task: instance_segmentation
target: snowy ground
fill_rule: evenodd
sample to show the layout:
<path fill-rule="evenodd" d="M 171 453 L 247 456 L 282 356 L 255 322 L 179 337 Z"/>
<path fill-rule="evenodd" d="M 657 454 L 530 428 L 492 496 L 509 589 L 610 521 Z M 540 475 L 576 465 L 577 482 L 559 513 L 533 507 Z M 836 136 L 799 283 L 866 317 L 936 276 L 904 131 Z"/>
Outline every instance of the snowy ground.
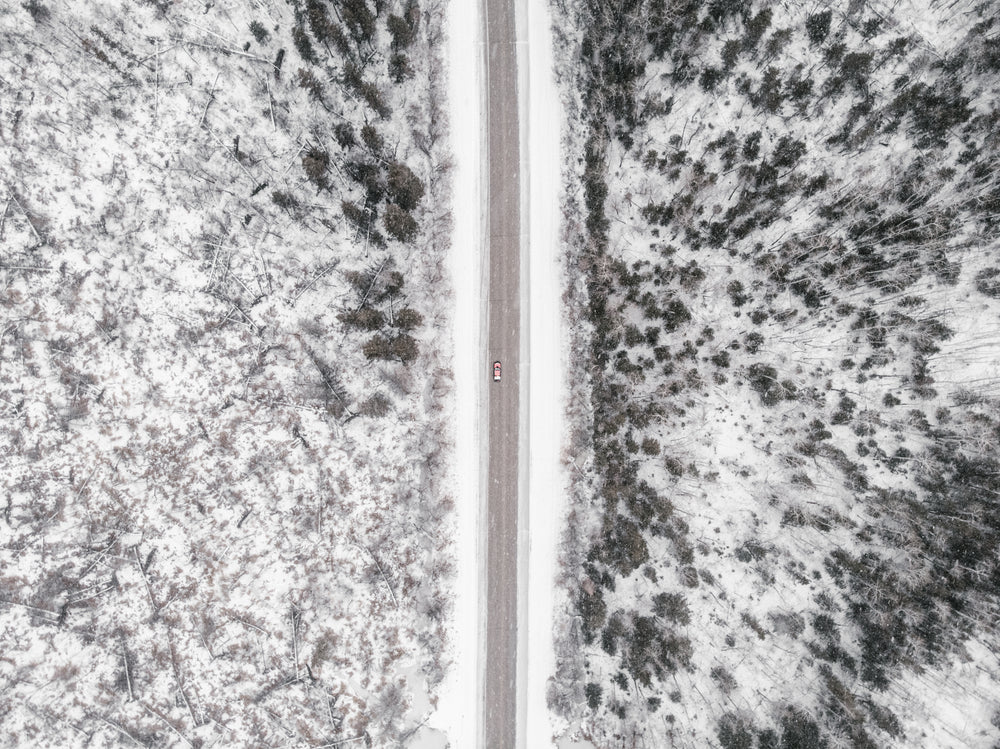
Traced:
<path fill-rule="evenodd" d="M 432 231 L 449 217 L 424 211 L 419 251 L 401 241 L 377 242 L 375 226 L 360 234 L 344 204 L 363 193 L 348 172 L 360 168 L 379 192 L 385 143 L 414 203 L 447 207 L 433 128 L 436 3 L 422 2 L 425 37 L 409 38 L 416 23 L 395 23 L 410 49 L 411 82 L 393 89 L 381 56 L 357 62 L 364 101 L 327 81 L 355 51 L 316 50 L 331 28 L 314 12 L 307 24 L 287 3 L 151 4 L 109 0 L 89 3 L 0 3 L 0 102 L 0 476 L 0 590 L 0 736 L 2 745 L 56 746 L 143 744 L 257 746 L 280 742 L 402 744 L 440 747 L 421 726 L 434 702 L 452 559 L 451 499 L 439 491 L 438 446 L 449 442 L 449 295 L 441 282 L 444 245 Z M 381 328 L 385 319 L 388 326 L 412 325 L 420 360 L 404 378 L 400 363 L 371 360 L 361 334 L 344 320 L 364 309 Z M 389 22 L 371 19 L 366 49 L 390 49 Z"/>
<path fill-rule="evenodd" d="M 521 60 L 528 84 L 522 91 L 522 101 L 527 101 L 526 126 L 524 182 L 526 186 L 523 203 L 528 235 L 527 261 L 529 281 L 526 285 L 530 312 L 528 335 L 529 392 L 528 433 L 531 449 L 521 454 L 528 459 L 527 526 L 527 637 L 523 637 L 526 670 L 525 699 L 526 747 L 552 746 L 553 729 L 546 701 L 546 685 L 555 668 L 552 629 L 558 531 L 565 509 L 566 486 L 560 458 L 564 434 L 565 374 L 568 370 L 562 331 L 559 198 L 561 167 L 560 134 L 564 119 L 554 78 L 550 14 L 547 2 L 521 2 L 522 9 L 527 5 L 527 40 Z"/>
<path fill-rule="evenodd" d="M 451 2 L 449 8 L 447 52 L 451 149 L 454 157 L 453 180 L 454 233 L 452 239 L 451 270 L 455 299 L 453 342 L 455 382 L 455 451 L 453 484 L 456 501 L 455 553 L 457 561 L 454 622 L 449 640 L 455 644 L 449 674 L 443 684 L 435 723 L 449 736 L 451 747 L 475 747 L 480 690 L 479 586 L 482 575 L 479 552 L 480 466 L 479 427 L 481 370 L 478 357 L 471 354 L 480 350 L 481 204 L 480 160 L 481 156 L 482 36 L 478 2 Z"/>

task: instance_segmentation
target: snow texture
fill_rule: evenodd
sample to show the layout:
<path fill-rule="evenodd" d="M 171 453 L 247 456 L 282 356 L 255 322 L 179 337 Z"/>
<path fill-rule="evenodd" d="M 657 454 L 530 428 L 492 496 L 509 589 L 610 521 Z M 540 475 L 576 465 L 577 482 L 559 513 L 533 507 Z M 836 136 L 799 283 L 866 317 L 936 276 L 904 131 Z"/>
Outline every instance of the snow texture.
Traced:
<path fill-rule="evenodd" d="M 23 746 L 311 746 L 363 742 L 373 746 L 442 747 L 444 737 L 425 723 L 435 710 L 451 613 L 456 536 L 449 476 L 452 411 L 451 283 L 446 267 L 450 212 L 440 80 L 441 7 L 436 3 L 383 3 L 380 17 L 359 1 L 339 21 L 318 2 L 149 3 L 112 1 L 6 4 L 0 10 L 0 488 L 0 735 Z"/>
<path fill-rule="evenodd" d="M 451 240 L 450 271 L 455 294 L 452 341 L 455 378 L 453 432 L 455 448 L 451 476 L 456 505 L 454 546 L 456 558 L 454 617 L 450 625 L 450 663 L 440 691 L 439 709 L 433 721 L 449 738 L 451 747 L 472 747 L 476 745 L 481 692 L 480 666 L 482 662 L 480 587 L 484 572 L 480 555 L 481 465 L 480 436 L 481 388 L 488 371 L 483 356 L 481 280 L 482 215 L 480 162 L 482 151 L 482 29 L 478 2 L 451 1 L 448 12 L 447 65 L 450 130 L 450 148 L 455 161 L 451 172 L 454 222 Z"/>
<path fill-rule="evenodd" d="M 521 95 L 526 103 L 527 138 L 525 142 L 527 247 L 529 323 L 528 441 L 531 448 L 521 453 L 528 462 L 527 525 L 527 611 L 524 661 L 527 665 L 525 691 L 526 747 L 551 747 L 554 731 L 546 700 L 549 679 L 556 669 L 552 632 L 556 587 L 558 534 L 565 513 L 567 485 L 563 464 L 567 375 L 570 371 L 563 332 L 562 295 L 563 283 L 559 204 L 562 156 L 558 123 L 565 122 L 553 69 L 551 16 L 546 2 L 527 2 L 527 41 L 521 61 L 526 70 L 526 90 Z"/>

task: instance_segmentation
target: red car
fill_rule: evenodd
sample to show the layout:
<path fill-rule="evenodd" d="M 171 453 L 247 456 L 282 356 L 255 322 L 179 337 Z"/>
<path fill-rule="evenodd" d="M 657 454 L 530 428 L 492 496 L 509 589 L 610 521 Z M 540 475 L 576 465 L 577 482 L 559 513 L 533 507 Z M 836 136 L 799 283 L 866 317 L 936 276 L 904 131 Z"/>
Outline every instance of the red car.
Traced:
<path fill-rule="evenodd" d="M 499 382 L 501 379 L 501 361 L 495 361 L 493 365 L 493 378 L 494 382 Z"/>

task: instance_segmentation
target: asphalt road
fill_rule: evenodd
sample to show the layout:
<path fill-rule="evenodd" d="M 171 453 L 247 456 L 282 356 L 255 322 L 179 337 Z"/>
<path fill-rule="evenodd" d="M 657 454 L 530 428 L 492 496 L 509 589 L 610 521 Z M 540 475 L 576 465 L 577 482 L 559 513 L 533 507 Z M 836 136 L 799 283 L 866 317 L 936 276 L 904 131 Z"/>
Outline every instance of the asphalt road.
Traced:
<path fill-rule="evenodd" d="M 482 719 L 482 746 L 486 749 L 515 749 L 517 726 L 516 666 L 517 662 L 517 549 L 520 340 L 520 236 L 519 143 L 516 36 L 513 0 L 484 0 L 485 12 L 487 110 L 485 114 L 488 145 L 488 221 L 486 234 L 488 245 L 487 361 L 483 367 L 483 377 L 492 377 L 492 361 L 502 361 L 502 382 L 488 382 L 488 443 L 485 633 L 486 639 Z"/>

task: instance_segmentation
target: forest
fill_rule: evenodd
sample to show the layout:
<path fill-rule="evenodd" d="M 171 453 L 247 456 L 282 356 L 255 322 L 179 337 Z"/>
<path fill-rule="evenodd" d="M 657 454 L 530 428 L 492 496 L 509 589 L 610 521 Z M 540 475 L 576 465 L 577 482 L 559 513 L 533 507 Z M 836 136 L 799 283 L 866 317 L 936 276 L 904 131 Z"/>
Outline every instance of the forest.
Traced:
<path fill-rule="evenodd" d="M 568 735 L 608 747 L 839 748 L 1000 746 L 998 604 L 1000 581 L 1000 467 L 994 448 L 1000 433 L 1000 176 L 1000 27 L 996 3 L 882 2 L 791 4 L 739 0 L 554 0 L 560 81 L 570 121 L 564 141 L 567 310 L 575 356 L 589 364 L 571 399 L 573 497 L 562 549 L 563 614 L 556 623 L 558 667 L 548 696 Z"/>

